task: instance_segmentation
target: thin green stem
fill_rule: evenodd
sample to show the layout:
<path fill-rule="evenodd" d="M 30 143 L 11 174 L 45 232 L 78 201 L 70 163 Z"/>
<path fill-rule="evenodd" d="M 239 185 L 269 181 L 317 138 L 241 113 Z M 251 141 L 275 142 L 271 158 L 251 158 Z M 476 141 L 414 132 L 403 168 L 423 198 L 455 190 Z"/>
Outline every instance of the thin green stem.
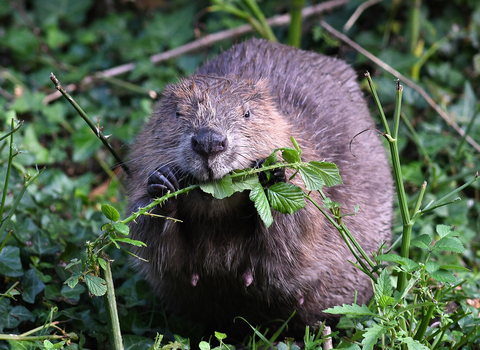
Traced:
<path fill-rule="evenodd" d="M 395 111 L 394 116 L 393 133 L 392 137 L 397 140 L 398 134 L 400 117 L 401 113 L 401 105 L 402 97 L 403 87 L 404 86 L 400 85 L 400 80 L 397 80 L 396 91 L 396 96 Z"/>
<path fill-rule="evenodd" d="M 412 138 L 416 145 L 419 149 L 423 157 L 424 157 L 428 164 L 432 165 L 433 163 L 421 141 L 420 138 L 414 128 L 410 121 L 405 114 L 402 113 L 402 119 L 405 124 L 409 130 L 411 134 Z"/>
<path fill-rule="evenodd" d="M 433 314 L 434 310 L 435 312 L 436 305 L 430 305 L 426 310 L 426 311 L 423 316 L 420 324 L 414 337 L 412 337 L 416 340 L 422 340 L 424 336 L 428 326 L 430 324 Z M 437 298 L 439 293 L 440 293 L 440 289 L 436 291 L 436 295 L 435 297 Z"/>
<path fill-rule="evenodd" d="M 364 74 L 367 79 L 367 81 L 371 90 L 375 103 L 380 115 L 382 124 L 383 124 L 385 131 L 386 134 L 390 135 L 390 130 L 379 98 L 375 88 L 369 72 L 368 71 Z"/>
<path fill-rule="evenodd" d="M 253 13 L 260 23 L 265 33 L 267 39 L 270 41 L 276 42 L 277 40 L 271 28 L 267 22 L 263 13 L 259 7 L 255 0 L 243 0 L 244 3 L 250 10 Z"/>
<path fill-rule="evenodd" d="M 410 53 L 414 53 L 417 47 L 420 34 L 420 10 L 421 0 L 412 0 L 413 4 L 410 8 L 409 28 L 410 30 Z"/>
<path fill-rule="evenodd" d="M 15 211 L 21 199 L 29 185 L 46 169 L 44 168 L 43 168 L 31 177 L 24 180 L 24 184 L 11 207 L 9 212 L 3 221 L 0 227 L 0 232 L 4 232 L 4 231 Z"/>
<path fill-rule="evenodd" d="M 26 341 L 44 340 L 57 339 L 55 340 L 69 339 L 78 340 L 78 336 L 75 333 L 71 332 L 73 333 L 68 333 L 64 335 L 54 335 L 32 336 L 25 336 L 9 334 L 0 334 L 0 340 Z"/>
<path fill-rule="evenodd" d="M 421 210 L 422 214 L 426 213 L 439 207 L 446 204 L 439 204 L 448 198 L 459 192 L 463 189 L 469 186 L 479 178 L 479 173 L 477 172 L 472 180 L 471 180 L 467 182 L 463 185 L 457 188 L 448 194 L 438 200 L 434 202 L 430 202 L 425 208 Z M 433 205 L 431 209 L 430 207 Z M 448 204 L 450 203 L 445 203 Z"/>
<path fill-rule="evenodd" d="M 427 183 L 428 182 L 424 181 L 421 187 L 420 192 L 415 205 L 414 210 L 412 214 L 412 219 L 413 223 L 416 218 L 416 216 L 415 216 L 420 209 L 425 192 L 427 184 Z"/>
<path fill-rule="evenodd" d="M 288 41 L 289 45 L 295 47 L 300 47 L 301 41 L 302 23 L 302 19 L 301 12 L 303 7 L 305 3 L 305 0 L 292 0 L 291 3 L 290 15 L 291 19 L 289 30 Z"/>
<path fill-rule="evenodd" d="M 420 77 L 420 71 L 423 65 L 427 62 L 429 58 L 435 54 L 438 50 L 438 49 L 442 47 L 444 43 L 448 41 L 448 37 L 447 36 L 432 44 L 431 46 L 420 58 L 412 67 L 410 72 L 413 80 L 418 81 Z"/>
<path fill-rule="evenodd" d="M 14 125 L 15 123 L 13 118 L 12 117 L 11 124 L 10 142 L 9 147 L 9 154 L 8 161 L 7 170 L 2 197 L 0 207 L 0 221 L 2 220 L 5 204 L 8 187 L 9 180 L 13 157 L 13 137 L 15 128 Z M 0 231 L 1 234 L 4 231 Z"/>
<path fill-rule="evenodd" d="M 104 297 L 105 305 L 108 311 L 109 315 L 110 340 L 115 350 L 123 350 L 123 345 L 122 338 L 118 313 L 116 305 L 114 284 L 111 270 L 110 259 L 105 255 L 106 266 L 104 270 L 102 269 L 104 278 L 106 282 L 107 286 L 107 292 Z"/>
<path fill-rule="evenodd" d="M 470 133 L 475 122 L 475 121 L 480 114 L 479 112 L 480 108 L 480 103 L 477 103 L 474 114 L 473 114 L 471 119 L 460 142 L 456 153 L 455 160 L 458 160 L 459 157 L 462 149 L 465 143 L 467 137 Z"/>
<path fill-rule="evenodd" d="M 50 78 L 54 84 L 56 89 L 62 93 L 62 94 L 69 102 L 75 109 L 82 118 L 88 124 L 91 129 L 115 158 L 122 167 L 127 174 L 129 174 L 129 170 L 127 165 L 123 161 L 116 151 L 112 148 L 107 139 L 103 134 L 92 121 L 83 110 L 64 89 L 59 81 L 53 73 L 51 73 Z"/>

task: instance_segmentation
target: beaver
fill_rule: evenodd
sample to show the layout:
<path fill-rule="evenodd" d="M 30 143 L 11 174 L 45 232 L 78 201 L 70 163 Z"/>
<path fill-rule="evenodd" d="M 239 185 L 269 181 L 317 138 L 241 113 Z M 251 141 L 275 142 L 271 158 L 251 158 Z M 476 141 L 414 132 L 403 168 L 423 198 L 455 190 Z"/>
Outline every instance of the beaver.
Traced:
<path fill-rule="evenodd" d="M 205 64 L 193 75 L 166 87 L 155 111 L 131 147 L 128 213 L 134 212 L 158 197 L 193 183 L 215 181 L 237 169 L 258 166 L 275 148 L 291 146 L 290 137 L 294 137 L 303 150 L 302 161 L 326 160 L 338 166 L 344 184 L 323 189 L 326 195 L 341 205 L 343 214 L 354 212 L 354 206 L 359 205 L 359 213 L 343 218 L 346 225 L 367 252 L 376 251 L 381 243 L 390 241 L 393 189 L 389 164 L 380 139 L 374 131 L 361 132 L 375 127 L 352 68 L 341 60 L 258 39 L 250 39 L 231 48 Z M 303 337 L 305 326 L 334 316 L 323 313 L 324 309 L 354 301 L 355 291 L 358 304 L 367 303 L 372 294 L 371 282 L 367 276 L 352 266 L 353 256 L 337 231 L 311 203 L 293 214 L 281 214 L 272 209 L 274 221 L 268 229 L 259 217 L 247 190 L 220 200 L 197 189 L 154 208 L 153 213 L 181 220 L 173 221 L 158 217 L 142 216 L 129 226 L 132 238 L 145 242 L 147 247 L 135 247 L 133 252 L 149 261 L 136 260 L 135 266 L 161 297 L 166 308 L 181 316 L 200 323 L 209 331 L 221 331 L 230 336 L 243 336 L 246 331 L 233 318 L 241 316 L 254 326 L 265 325 L 268 321 L 288 318 L 296 312 L 289 325 L 288 335 Z M 287 181 L 284 173 L 276 171 L 274 181 Z M 312 194 L 320 204 L 321 197 Z"/>

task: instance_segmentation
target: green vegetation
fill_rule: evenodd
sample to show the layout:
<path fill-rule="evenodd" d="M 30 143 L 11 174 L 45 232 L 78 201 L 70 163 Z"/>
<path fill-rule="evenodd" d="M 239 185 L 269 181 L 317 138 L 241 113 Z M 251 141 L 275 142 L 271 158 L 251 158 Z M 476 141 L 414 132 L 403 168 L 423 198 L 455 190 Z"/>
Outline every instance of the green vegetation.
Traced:
<path fill-rule="evenodd" d="M 300 37 L 299 8 L 304 1 L 291 1 L 291 7 L 275 0 L 253 1 L 140 1 L 123 3 L 61 0 L 16 2 L 12 0 L 0 2 L 0 177 L 1 181 L 0 230 L 0 349 L 84 349 L 106 348 L 123 341 L 124 348 L 183 348 L 190 345 L 187 337 L 201 338 L 194 326 L 166 316 L 145 281 L 129 269 L 128 244 L 142 244 L 129 239 L 127 223 L 148 209 L 121 220 L 126 201 L 122 180 L 126 177 L 96 134 L 103 133 L 113 149 L 125 158 L 127 146 L 153 109 L 154 99 L 166 84 L 192 72 L 205 60 L 236 41 L 231 37 L 166 61 L 148 56 L 180 47 L 201 36 L 250 23 L 259 35 L 326 54 L 336 54 L 350 62 L 358 72 L 371 71 L 374 80 L 364 79 L 365 95 L 370 96 L 369 84 L 377 90 L 380 100 L 370 98 L 372 115 L 378 116 L 377 107 L 384 106 L 378 120 L 390 151 L 399 195 L 394 233 L 407 239 L 358 267 L 374 279 L 375 294 L 370 305 L 339 305 L 328 312 L 344 315 L 332 337 L 335 348 L 474 349 L 480 348 L 480 278 L 478 269 L 480 261 L 480 181 L 474 181 L 480 168 L 480 104 L 476 96 L 480 96 L 480 4 L 477 0 L 432 1 L 383 1 L 365 9 L 345 31 L 350 38 L 429 94 L 447 119 L 442 118 L 416 90 L 406 85 L 395 94 L 395 78 L 349 47 L 314 21 L 307 21 Z M 203 190 L 220 197 L 232 194 L 241 178 L 249 174 L 246 184 L 265 221 L 269 223 L 267 201 L 283 213 L 300 208 L 309 194 L 280 184 L 270 187 L 266 197 L 253 174 L 259 169 L 231 175 L 221 183 L 203 186 Z M 282 149 L 283 157 L 305 179 L 309 192 L 339 181 L 332 166 L 322 163 L 300 165 L 297 144 L 293 148 Z M 353 0 L 325 15 L 323 20 L 341 30 L 364 1 Z M 65 98 L 57 95 L 49 76 L 53 71 L 92 121 L 89 127 Z M 252 329 L 251 349 L 280 340 L 278 348 L 297 349 L 295 343 Z M 321 209 L 350 243 L 348 228 L 342 224 L 339 208 L 328 201 Z M 291 26 L 269 27 L 268 18 L 291 10 L 295 19 Z M 199 348 L 210 349 L 209 339 L 215 339 L 219 349 L 227 347 L 229 334 L 206 334 Z M 305 348 L 316 349 L 325 341 L 316 330 L 306 329 Z M 285 165 L 272 157 L 261 171 Z M 292 198 L 290 207 L 281 207 L 279 197 Z M 115 290 L 116 306 L 110 293 L 105 304 L 102 296 Z"/>

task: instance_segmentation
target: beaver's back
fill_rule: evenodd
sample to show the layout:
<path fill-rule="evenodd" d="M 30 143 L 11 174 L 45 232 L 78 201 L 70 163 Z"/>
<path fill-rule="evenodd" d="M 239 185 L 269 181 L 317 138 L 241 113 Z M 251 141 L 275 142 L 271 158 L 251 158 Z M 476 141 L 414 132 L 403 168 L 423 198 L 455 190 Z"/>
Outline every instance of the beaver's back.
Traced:
<path fill-rule="evenodd" d="M 259 39 L 252 39 L 235 46 L 206 64 L 198 70 L 198 74 L 213 74 L 217 76 L 232 76 L 253 81 L 264 78 L 284 117 L 288 119 L 294 130 L 300 146 L 304 151 L 305 160 L 326 160 L 334 163 L 338 166 L 344 185 L 325 190 L 333 199 L 341 202 L 343 213 L 352 212 L 355 205 L 360 205 L 361 210 L 355 220 L 350 220 L 353 230 L 358 226 L 358 235 L 367 237 L 373 233 L 364 230 L 371 225 L 376 234 L 375 239 L 363 243 L 368 251 L 373 250 L 379 240 L 390 241 L 391 207 L 393 188 L 389 163 L 358 83 L 355 71 L 342 60 Z M 372 226 L 381 223 L 377 230 Z"/>

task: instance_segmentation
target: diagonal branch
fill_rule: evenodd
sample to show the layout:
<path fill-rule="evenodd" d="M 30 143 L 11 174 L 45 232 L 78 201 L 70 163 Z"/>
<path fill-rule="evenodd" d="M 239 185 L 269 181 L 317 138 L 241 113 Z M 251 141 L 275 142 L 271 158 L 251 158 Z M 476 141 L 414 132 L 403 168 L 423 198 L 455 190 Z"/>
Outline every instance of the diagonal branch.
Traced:
<path fill-rule="evenodd" d="M 445 122 L 456 130 L 458 134 L 465 138 L 468 143 L 478 152 L 480 153 L 480 145 L 474 140 L 470 136 L 466 135 L 464 130 L 458 125 L 448 113 L 441 109 L 427 93 L 427 92 L 418 85 L 384 62 L 369 52 L 346 36 L 335 29 L 323 20 L 319 22 L 328 32 L 341 40 L 362 54 L 386 71 L 402 81 L 406 85 L 410 87 L 420 94 L 426 101 L 445 121 Z"/>
<path fill-rule="evenodd" d="M 157 64 L 188 53 L 194 52 L 224 40 L 241 36 L 253 32 L 254 30 L 249 23 L 235 28 L 207 35 L 204 37 L 174 49 L 153 55 L 149 58 L 152 63 Z M 135 67 L 135 63 L 131 62 L 122 65 L 98 72 L 90 76 L 85 77 L 80 84 L 76 85 L 72 84 L 68 85 L 69 92 L 77 89 L 81 85 L 91 84 L 96 79 L 100 79 L 108 77 L 112 77 L 132 71 Z M 325 12 L 347 4 L 350 0 L 331 0 L 313 6 L 302 9 L 302 18 L 304 19 L 319 15 Z M 266 20 L 270 26 L 287 26 L 290 22 L 290 14 L 285 14 L 272 17 Z M 44 104 L 48 104 L 62 96 L 60 92 L 57 91 L 45 97 Z"/>

